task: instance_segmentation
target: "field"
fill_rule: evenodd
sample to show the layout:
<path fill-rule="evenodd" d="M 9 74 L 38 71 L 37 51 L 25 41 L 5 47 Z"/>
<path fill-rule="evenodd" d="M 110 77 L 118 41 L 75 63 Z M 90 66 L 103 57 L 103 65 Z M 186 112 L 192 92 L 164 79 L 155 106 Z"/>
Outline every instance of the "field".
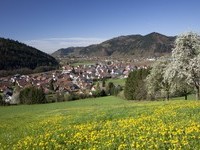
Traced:
<path fill-rule="evenodd" d="M 116 78 L 116 79 L 111 78 L 111 79 L 106 80 L 107 83 L 112 82 L 116 85 L 118 85 L 125 86 L 125 83 L 126 79 L 120 79 Z"/>
<path fill-rule="evenodd" d="M 72 63 L 71 65 L 75 67 L 81 65 L 95 65 L 95 63 L 91 61 L 79 61 L 81 62 Z"/>
<path fill-rule="evenodd" d="M 64 149 L 200 149 L 200 101 L 188 100 L 189 101 L 182 100 L 160 101 L 151 102 L 127 101 L 114 97 L 105 97 L 103 98 L 89 99 L 70 102 L 38 105 L 25 105 L 5 107 L 0 107 L 0 149 L 59 149 L 57 150 Z"/>

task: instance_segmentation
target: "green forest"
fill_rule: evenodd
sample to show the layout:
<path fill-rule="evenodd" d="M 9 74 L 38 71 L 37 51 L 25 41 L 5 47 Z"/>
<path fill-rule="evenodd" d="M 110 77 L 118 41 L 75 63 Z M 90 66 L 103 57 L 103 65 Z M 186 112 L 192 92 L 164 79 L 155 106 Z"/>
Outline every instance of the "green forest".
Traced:
<path fill-rule="evenodd" d="M 55 58 L 37 49 L 26 45 L 27 44 L 20 43 L 20 42 L 8 39 L 0 38 L 0 70 L 8 70 L 19 69 L 23 68 L 34 69 L 41 66 L 49 66 L 54 67 L 58 66 L 58 63 Z"/>

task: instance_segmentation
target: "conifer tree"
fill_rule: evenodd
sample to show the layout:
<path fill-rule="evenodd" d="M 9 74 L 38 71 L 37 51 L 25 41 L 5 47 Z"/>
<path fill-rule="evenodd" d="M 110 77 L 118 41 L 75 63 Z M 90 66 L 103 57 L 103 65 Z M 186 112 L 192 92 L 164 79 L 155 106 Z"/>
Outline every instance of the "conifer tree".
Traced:
<path fill-rule="evenodd" d="M 145 82 L 144 81 L 149 72 L 148 69 L 138 69 L 140 70 L 136 70 L 132 72 L 130 72 L 125 84 L 124 95 L 126 99 L 131 100 L 139 100 L 146 99 L 147 93 L 145 86 Z"/>

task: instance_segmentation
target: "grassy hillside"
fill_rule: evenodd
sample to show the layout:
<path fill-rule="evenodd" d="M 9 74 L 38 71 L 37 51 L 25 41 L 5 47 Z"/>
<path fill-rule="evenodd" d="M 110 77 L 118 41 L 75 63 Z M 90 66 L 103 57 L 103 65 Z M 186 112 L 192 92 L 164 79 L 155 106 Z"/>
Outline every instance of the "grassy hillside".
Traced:
<path fill-rule="evenodd" d="M 44 149 L 98 149 L 200 149 L 200 142 L 199 138 L 200 134 L 200 101 L 193 101 L 175 100 L 171 101 L 139 102 L 127 101 L 114 97 L 106 97 L 104 98 L 100 98 L 61 103 L 37 105 L 26 105 L 6 107 L 0 107 L 0 149 Z"/>

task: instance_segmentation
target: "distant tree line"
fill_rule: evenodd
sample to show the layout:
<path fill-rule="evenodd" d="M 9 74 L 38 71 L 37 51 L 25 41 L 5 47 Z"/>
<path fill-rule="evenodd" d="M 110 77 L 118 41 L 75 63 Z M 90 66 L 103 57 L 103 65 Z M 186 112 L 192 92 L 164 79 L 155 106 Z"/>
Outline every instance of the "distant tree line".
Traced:
<path fill-rule="evenodd" d="M 59 68 L 52 66 L 40 66 L 36 68 L 32 70 L 33 69 L 25 68 L 10 70 L 0 70 L 0 77 L 5 77 L 11 75 L 20 74 L 24 75 L 36 73 L 45 72 L 57 69 Z"/>

